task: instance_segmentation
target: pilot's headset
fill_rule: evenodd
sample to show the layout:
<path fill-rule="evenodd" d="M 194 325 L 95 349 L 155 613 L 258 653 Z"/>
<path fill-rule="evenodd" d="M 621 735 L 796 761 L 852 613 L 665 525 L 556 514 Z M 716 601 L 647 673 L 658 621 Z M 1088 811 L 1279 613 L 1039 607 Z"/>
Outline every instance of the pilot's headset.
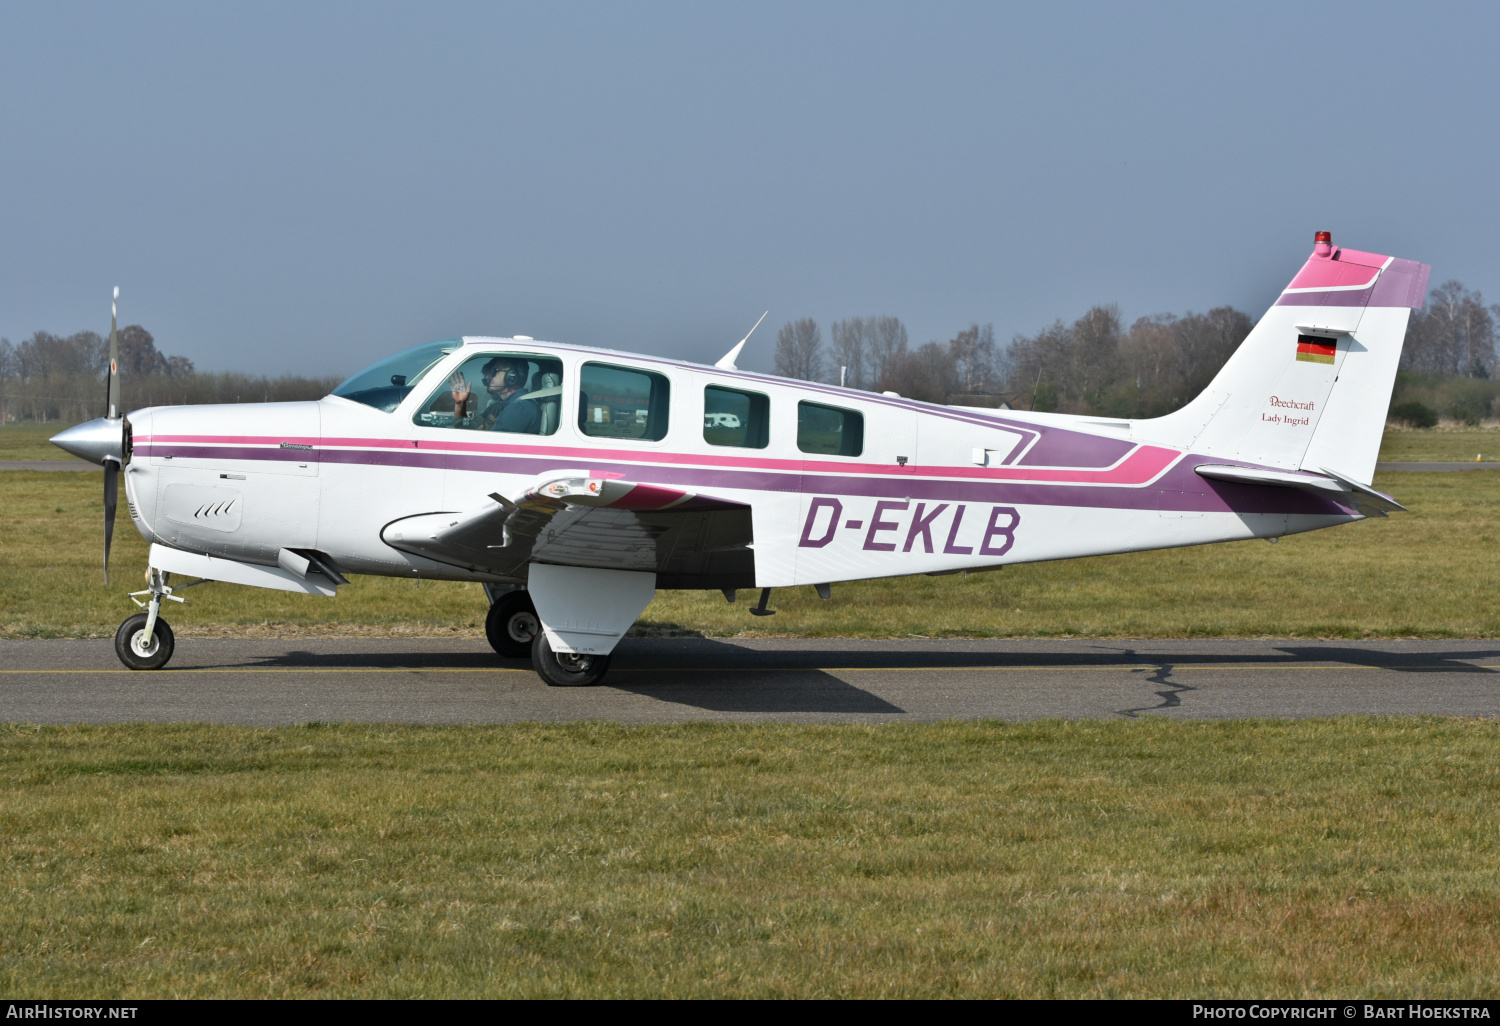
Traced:
<path fill-rule="evenodd" d="M 518 389 L 524 385 L 528 376 L 524 366 L 517 366 L 517 361 L 508 361 L 503 381 L 504 387 L 508 389 Z M 497 369 L 498 360 L 486 365 L 485 370 L 487 374 L 492 373 L 492 368 Z"/>

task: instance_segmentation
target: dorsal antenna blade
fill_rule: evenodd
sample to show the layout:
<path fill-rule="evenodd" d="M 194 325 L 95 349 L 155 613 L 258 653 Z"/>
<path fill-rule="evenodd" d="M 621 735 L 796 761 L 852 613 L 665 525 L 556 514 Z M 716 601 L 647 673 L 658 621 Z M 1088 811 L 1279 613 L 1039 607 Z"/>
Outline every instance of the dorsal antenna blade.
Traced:
<path fill-rule="evenodd" d="M 768 314 L 766 310 L 755 323 L 745 337 L 724 356 L 713 365 L 717 368 L 731 370 L 737 370 L 736 361 L 749 338 Z"/>

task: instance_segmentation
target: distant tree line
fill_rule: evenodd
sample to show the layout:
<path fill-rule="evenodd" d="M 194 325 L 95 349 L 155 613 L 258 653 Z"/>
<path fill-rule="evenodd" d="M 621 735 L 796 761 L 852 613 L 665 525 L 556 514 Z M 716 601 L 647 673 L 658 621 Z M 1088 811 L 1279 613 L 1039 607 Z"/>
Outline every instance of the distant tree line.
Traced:
<path fill-rule="evenodd" d="M 1390 419 L 1416 427 L 1429 427 L 1444 419 L 1473 426 L 1500 415 L 1500 365 L 1497 360 L 1497 327 L 1500 323 L 1500 305 L 1486 306 L 1480 293 L 1451 280 L 1430 291 L 1422 310 L 1414 312 L 1409 324 L 1397 386 L 1390 411 Z"/>
<path fill-rule="evenodd" d="M 1201 313 L 1142 316 L 1126 328 L 1116 305 L 1098 305 L 1070 323 L 1059 320 L 1032 335 L 1016 335 L 1007 346 L 997 345 L 992 325 L 973 323 L 950 338 L 913 347 L 903 321 L 890 315 L 858 316 L 831 323 L 826 343 L 819 325 L 811 318 L 789 321 L 777 332 L 775 373 L 944 404 L 994 406 L 1129 418 L 1157 417 L 1181 407 L 1205 388 L 1254 325 L 1249 316 L 1226 305 Z M 1497 351 L 1500 305 L 1486 306 L 1480 293 L 1451 280 L 1430 291 L 1425 307 L 1411 316 L 1391 410 L 1391 418 L 1421 427 L 1446 419 L 1474 424 L 1500 415 L 1500 368 Z M 0 423 L 18 420 L 78 422 L 102 415 L 108 341 L 93 331 L 61 336 L 39 331 L 18 345 L 0 338 Z M 187 358 L 162 354 L 144 326 L 130 325 L 118 333 L 124 407 L 316 399 L 328 394 L 340 379 L 199 372 Z"/>
<path fill-rule="evenodd" d="M 108 340 L 92 331 L 62 337 L 41 330 L 18 344 L 0 338 L 0 424 L 13 421 L 78 422 L 104 415 Z M 190 359 L 160 353 L 150 332 L 138 324 L 120 329 L 118 339 L 123 408 L 127 410 L 146 406 L 315 399 L 327 394 L 339 378 L 273 377 L 197 371 Z"/>
<path fill-rule="evenodd" d="M 1018 408 L 1135 419 L 1161 416 L 1182 406 L 1204 390 L 1255 324 L 1247 314 L 1227 306 L 1201 313 L 1161 314 L 1139 318 L 1126 328 L 1117 306 L 1099 304 L 1070 323 L 1060 320 L 1032 335 L 1016 335 L 1008 345 L 997 347 L 992 326 L 973 324 L 946 342 L 932 341 L 913 349 L 902 321 L 892 316 L 856 317 L 832 323 L 827 344 L 813 319 L 788 321 L 777 334 L 775 372 L 793 378 L 842 383 L 851 388 L 880 391 L 936 403 L 993 406 L 1002 403 Z M 1500 415 L 1500 380 L 1497 345 L 1500 306 L 1486 306 L 1480 293 L 1451 280 L 1432 290 L 1424 307 L 1410 318 L 1392 405 L 1392 418 L 1423 426 L 1443 418 L 1472 424 Z"/>
<path fill-rule="evenodd" d="M 1156 416 L 1181 406 L 1205 386 L 1254 324 L 1246 315 L 1226 307 L 1202 314 L 1146 316 L 1126 329 L 1116 306 L 1095 306 L 1071 324 L 1059 321 L 1033 335 L 1017 335 L 1007 347 L 997 346 L 992 325 L 971 324 L 946 342 L 931 341 L 912 349 L 906 329 L 896 317 L 857 317 L 832 324 L 826 353 L 818 325 L 811 318 L 789 322 L 778 332 L 776 372 L 807 380 L 840 381 L 850 388 L 895 392 L 903 396 L 938 403 L 995 406 L 1003 402 L 1017 408 L 1130 417 Z"/>
<path fill-rule="evenodd" d="M 825 354 L 820 327 L 811 319 L 792 320 L 779 330 L 775 352 L 775 372 L 787 377 L 840 383 L 850 388 L 881 392 L 894 391 L 903 396 L 936 403 L 960 402 L 960 397 L 985 405 L 996 405 L 1003 397 L 1004 376 L 991 325 L 972 324 L 947 342 L 931 341 L 914 349 L 910 346 L 908 331 L 899 318 L 879 315 L 836 321 L 830 327 L 831 342 Z"/>

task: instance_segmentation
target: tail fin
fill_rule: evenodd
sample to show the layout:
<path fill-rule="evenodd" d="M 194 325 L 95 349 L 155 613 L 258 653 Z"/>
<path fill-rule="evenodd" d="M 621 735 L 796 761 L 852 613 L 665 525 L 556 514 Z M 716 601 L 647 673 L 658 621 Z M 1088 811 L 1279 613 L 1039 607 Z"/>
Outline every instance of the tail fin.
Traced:
<path fill-rule="evenodd" d="M 1417 262 L 1334 247 L 1328 232 L 1318 232 L 1314 253 L 1207 388 L 1186 407 L 1164 417 L 1133 423 L 1132 436 L 1207 455 L 1289 470 L 1332 471 L 1366 484 L 1372 479 L 1410 311 L 1423 305 L 1430 267 Z"/>

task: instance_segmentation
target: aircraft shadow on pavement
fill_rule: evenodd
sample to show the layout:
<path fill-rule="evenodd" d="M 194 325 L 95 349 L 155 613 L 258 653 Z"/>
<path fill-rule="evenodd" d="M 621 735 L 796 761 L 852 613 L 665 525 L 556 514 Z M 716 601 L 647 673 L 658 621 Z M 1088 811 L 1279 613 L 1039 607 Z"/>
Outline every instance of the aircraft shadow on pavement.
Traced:
<path fill-rule="evenodd" d="M 816 668 L 815 662 L 805 667 L 788 667 L 785 660 L 769 660 L 754 673 L 726 673 L 726 669 L 743 669 L 745 651 L 737 646 L 694 639 L 697 646 L 689 665 L 663 666 L 654 658 L 619 661 L 604 685 L 615 690 L 712 711 L 746 713 L 901 714 L 906 710 Z M 530 667 L 523 661 L 505 660 L 488 651 L 448 652 L 321 653 L 296 650 L 248 660 L 258 668 L 296 670 L 365 668 L 373 672 L 384 670 L 419 669 L 435 671 Z"/>
<path fill-rule="evenodd" d="M 1500 663 L 1500 646 L 1466 641 L 1414 651 L 1392 650 L 1374 645 L 1282 645 L 1250 652 L 1223 652 L 1208 646 L 1141 651 L 1137 645 L 1081 640 L 1076 648 L 1061 650 L 967 648 L 899 647 L 888 642 L 870 648 L 820 647 L 764 650 L 706 638 L 650 639 L 626 638 L 615 651 L 614 666 L 617 671 L 699 671 L 711 681 L 714 675 L 798 671 L 813 673 L 833 669 L 898 671 L 933 667 L 955 669 L 1018 666 L 1087 667 L 1138 663 L 1148 667 L 1210 665 L 1322 663 L 1374 667 L 1410 672 L 1496 673 L 1476 662 Z M 240 666 L 283 670 L 345 668 L 376 670 L 530 668 L 527 661 L 502 659 L 489 650 L 477 648 L 469 651 L 434 650 L 386 651 L 292 651 L 196 664 L 201 669 Z"/>
<path fill-rule="evenodd" d="M 632 652 L 626 659 L 616 661 L 606 684 L 615 690 L 711 711 L 741 713 L 903 714 L 905 709 L 817 667 L 816 661 L 803 666 L 788 666 L 785 660 L 775 660 L 758 667 L 744 658 L 745 650 L 737 646 L 698 640 L 692 658 L 668 661 Z"/>
<path fill-rule="evenodd" d="M 1473 661 L 1500 661 L 1500 645 L 1472 649 L 1473 642 L 1456 642 L 1453 648 L 1393 651 L 1372 646 L 1364 647 L 1325 645 L 1292 646 L 1282 645 L 1256 653 L 1223 653 L 1201 650 L 1188 653 L 1156 652 L 1142 653 L 1131 647 L 1110 648 L 1114 658 L 1100 658 L 1099 663 L 1127 661 L 1148 664 L 1169 675 L 1172 667 L 1186 667 L 1196 665 L 1261 665 L 1327 663 L 1332 668 L 1339 666 L 1358 666 L 1406 672 L 1472 673 L 1491 674 L 1498 671 Z M 1075 658 L 1070 654 L 1061 654 L 1061 663 L 1086 667 L 1091 662 Z M 1037 659 L 1034 664 L 1041 665 L 1043 660 Z"/>
<path fill-rule="evenodd" d="M 287 671 L 333 669 L 406 670 L 465 670 L 511 668 L 530 668 L 529 661 L 504 659 L 487 648 L 473 651 L 349 651 L 319 652 L 297 650 L 194 665 L 201 669 L 214 668 L 249 667 Z"/>
<path fill-rule="evenodd" d="M 758 713 L 903 714 L 905 710 L 874 694 L 821 671 L 784 670 L 736 675 L 728 678 L 710 671 L 673 674 L 668 678 L 653 670 L 643 669 L 635 671 L 614 671 L 605 684 L 615 690 L 676 704 L 717 712 Z"/>
<path fill-rule="evenodd" d="M 1196 688 L 1173 677 L 1174 670 L 1200 665 L 1321 664 L 1383 668 L 1400 672 L 1493 674 L 1497 671 L 1474 663 L 1500 661 L 1500 646 L 1460 642 L 1404 652 L 1374 645 L 1282 645 L 1250 652 L 1216 651 L 1211 645 L 1185 650 L 1140 651 L 1139 646 L 1080 640 L 1077 648 L 1050 651 L 952 647 L 902 647 L 885 643 L 873 648 L 817 647 L 766 650 L 705 638 L 630 638 L 620 644 L 606 687 L 664 702 L 724 713 L 898 715 L 906 711 L 881 697 L 835 676 L 830 670 L 910 670 L 935 667 L 954 669 L 1014 666 L 1111 666 L 1138 662 L 1148 682 L 1159 686 L 1156 703 L 1116 711 L 1125 718 L 1175 709 Z M 442 670 L 528 669 L 525 661 L 505 660 L 484 649 L 419 651 L 292 651 L 244 660 L 257 667 L 295 672 L 299 669 Z"/>
<path fill-rule="evenodd" d="M 1422 672 L 1494 674 L 1496 670 L 1487 666 L 1477 665 L 1470 661 L 1483 660 L 1493 662 L 1500 660 L 1500 648 L 1494 647 L 1432 651 L 1393 652 L 1370 648 L 1348 647 L 1323 647 L 1307 648 L 1280 646 L 1279 650 L 1298 661 L 1334 661 L 1351 665 L 1375 667 L 1403 672 Z"/>
<path fill-rule="evenodd" d="M 1406 672 L 1469 673 L 1492 674 L 1497 671 L 1468 661 L 1500 658 L 1500 648 L 1493 647 L 1444 651 L 1394 652 L 1384 649 L 1319 645 L 1315 646 L 1278 646 L 1276 650 L 1285 654 L 1287 664 L 1332 663 L 1331 669 L 1341 665 L 1363 666 Z M 1267 664 L 1265 656 L 1226 656 L 1199 652 L 1195 658 L 1184 659 L 1161 654 L 1141 655 L 1131 648 L 1119 649 L 1121 656 L 1150 664 L 1147 682 L 1163 686 L 1153 694 L 1161 700 L 1156 704 L 1117 710 L 1117 715 L 1127 718 L 1138 718 L 1140 714 L 1161 712 L 1182 707 L 1182 697 L 1198 689 L 1172 678 L 1174 670 L 1183 665 L 1211 663 L 1225 664 L 1244 663 Z"/>

